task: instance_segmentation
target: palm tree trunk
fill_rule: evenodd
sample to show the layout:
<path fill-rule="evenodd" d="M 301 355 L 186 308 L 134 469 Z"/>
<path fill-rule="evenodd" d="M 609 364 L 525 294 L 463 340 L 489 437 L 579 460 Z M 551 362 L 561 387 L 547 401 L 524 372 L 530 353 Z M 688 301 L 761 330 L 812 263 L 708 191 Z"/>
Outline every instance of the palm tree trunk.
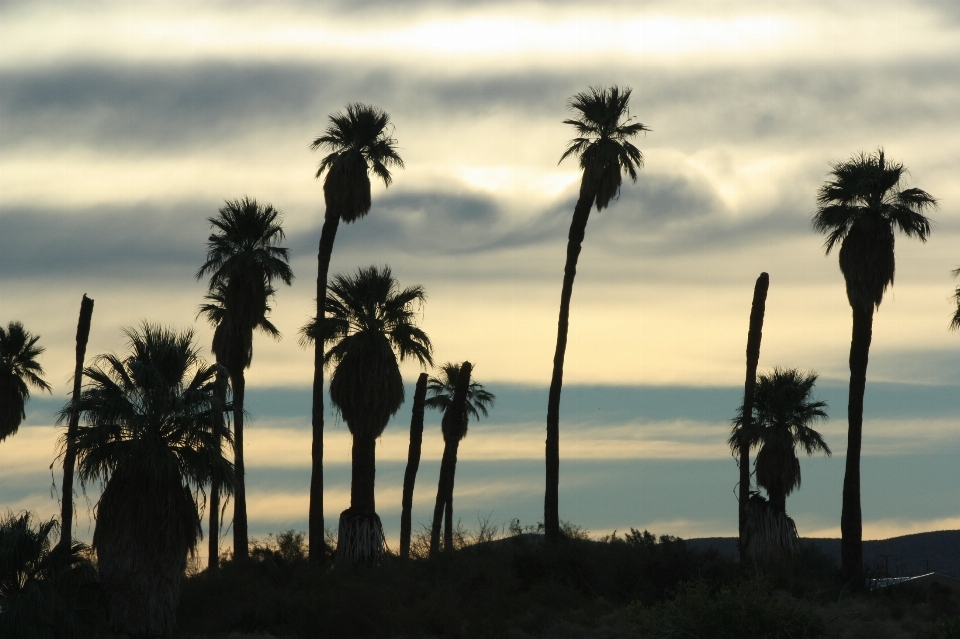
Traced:
<path fill-rule="evenodd" d="M 404 559 L 409 558 L 409 554 L 411 530 L 411 515 L 414 486 L 421 456 L 424 414 L 424 404 L 428 377 L 426 373 L 421 373 L 417 381 L 413 403 L 408 454 L 408 460 L 405 472 L 403 485 L 400 542 L 400 556 Z"/>
<path fill-rule="evenodd" d="M 208 545 L 208 566 L 211 572 L 216 572 L 219 567 L 219 533 L 220 499 L 221 483 L 217 477 L 213 477 L 211 484 Z M 214 395 L 214 403 L 212 407 L 214 414 L 215 426 L 218 430 L 223 427 L 224 407 L 226 403 L 226 382 L 224 372 L 217 372 L 217 383 Z M 222 454 L 222 442 L 219 433 L 216 437 L 216 451 Z"/>
<path fill-rule="evenodd" d="M 340 219 L 338 214 L 332 211 L 328 206 L 322 230 L 318 250 L 317 303 L 316 325 L 319 330 L 318 338 L 315 342 L 314 357 L 314 375 L 312 391 L 312 461 L 308 526 L 308 557 L 311 562 L 321 563 L 325 560 L 326 548 L 324 537 L 323 496 L 323 462 L 324 394 L 323 368 L 324 346 L 322 338 L 322 325 L 325 316 L 324 309 L 329 268 L 332 251 Z"/>
<path fill-rule="evenodd" d="M 441 464 L 440 475 L 431 530 L 430 551 L 428 555 L 432 558 L 438 556 L 440 545 L 441 524 L 449 491 L 448 484 L 451 477 L 450 467 L 455 464 L 455 454 L 453 442 L 445 439 L 445 444 Z"/>
<path fill-rule="evenodd" d="M 550 390 L 548 399 L 546 451 L 546 482 L 544 516 L 544 525 L 547 541 L 557 541 L 560 536 L 559 505 L 559 412 L 563 373 L 563 368 L 569 322 L 569 309 L 578 258 L 580 253 L 591 208 L 595 199 L 596 190 L 583 178 L 569 233 L 561 297 L 557 339 Z"/>
<path fill-rule="evenodd" d="M 376 438 L 371 435 L 354 435 L 352 449 L 351 509 L 354 513 L 363 514 L 375 514 L 375 454 Z"/>
<path fill-rule="evenodd" d="M 752 424 L 753 397 L 756 380 L 756 373 L 759 359 L 766 298 L 769 286 L 769 275 L 763 271 L 756 281 L 751 309 L 746 352 L 746 371 L 742 412 L 741 432 L 748 433 Z M 739 503 L 738 514 L 739 526 L 738 549 L 741 563 L 745 563 L 747 556 L 747 526 L 750 479 L 750 443 L 747 437 L 743 437 L 739 447 Z"/>
<path fill-rule="evenodd" d="M 61 536 L 57 547 L 64 553 L 68 553 L 72 543 L 73 498 L 73 483 L 76 454 L 74 442 L 79 425 L 79 413 L 77 406 L 81 391 L 83 365 L 88 340 L 94 304 L 94 300 L 89 298 L 84 294 L 82 298 L 76 338 L 76 358 L 71 410 L 64 454 L 61 511 Z"/>
<path fill-rule="evenodd" d="M 862 543 L 862 517 L 860 496 L 860 465 L 863 417 L 863 406 L 869 350 L 872 338 L 873 305 L 865 307 L 853 307 L 852 339 L 849 358 L 850 380 L 848 407 L 848 444 L 846 457 L 841 520 L 841 571 L 847 579 L 861 580 L 863 572 Z"/>
<path fill-rule="evenodd" d="M 245 389 L 245 379 L 242 367 L 233 377 L 234 423 L 234 461 L 237 483 L 234 498 L 234 557 L 239 560 L 244 560 L 248 558 L 248 533 L 245 491 L 244 440 L 243 412 Z"/>
<path fill-rule="evenodd" d="M 459 440 L 452 442 L 451 459 L 449 463 L 448 470 L 449 475 L 445 484 L 446 491 L 445 506 L 444 529 L 444 550 L 448 552 L 454 550 L 453 535 L 453 496 Z"/>
<path fill-rule="evenodd" d="M 459 443 L 466 434 L 467 419 L 466 404 L 473 364 L 464 360 L 459 371 L 453 397 L 442 418 L 442 429 L 445 443 L 437 499 L 431 533 L 431 542 L 430 557 L 435 556 L 439 548 L 439 538 L 441 518 L 445 509 L 447 510 L 445 541 L 445 550 L 452 551 L 452 502 L 454 479 Z"/>

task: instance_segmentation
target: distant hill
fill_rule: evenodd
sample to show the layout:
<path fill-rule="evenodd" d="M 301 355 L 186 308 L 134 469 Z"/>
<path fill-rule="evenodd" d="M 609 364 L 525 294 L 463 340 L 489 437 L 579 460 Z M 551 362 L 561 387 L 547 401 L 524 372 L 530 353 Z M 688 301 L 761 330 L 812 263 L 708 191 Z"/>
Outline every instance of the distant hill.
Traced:
<path fill-rule="evenodd" d="M 934 571 L 960 578 L 960 530 L 949 530 L 914 534 L 882 540 L 863 541 L 864 564 L 872 570 L 882 574 L 886 565 L 889 576 L 909 576 Z M 737 538 L 693 538 L 685 541 L 690 549 L 702 550 L 713 548 L 725 556 L 737 557 Z M 802 545 L 813 545 L 832 558 L 839 564 L 840 558 L 840 539 L 822 538 L 801 538 Z"/>

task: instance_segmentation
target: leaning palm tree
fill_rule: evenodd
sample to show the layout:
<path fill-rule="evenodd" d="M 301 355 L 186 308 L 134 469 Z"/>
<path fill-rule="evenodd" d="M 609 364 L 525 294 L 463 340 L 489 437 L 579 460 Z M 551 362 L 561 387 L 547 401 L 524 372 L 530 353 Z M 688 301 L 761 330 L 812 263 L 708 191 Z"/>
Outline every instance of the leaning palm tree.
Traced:
<path fill-rule="evenodd" d="M 213 415 L 216 366 L 208 366 L 199 356 L 191 330 L 179 332 L 144 322 L 139 329 L 126 329 L 131 353 L 123 358 L 113 354 L 99 356 L 94 365 L 83 370 L 88 381 L 76 405 L 82 419 L 74 443 L 77 455 L 77 473 L 83 486 L 96 481 L 104 488 L 99 500 L 92 546 L 98 555 L 98 569 L 108 607 L 109 621 L 115 632 L 139 636 L 167 636 L 174 632 L 180 580 L 189 553 L 194 551 L 202 535 L 199 511 L 204 486 L 214 477 L 228 490 L 237 482 L 233 466 L 218 446 L 221 439 L 231 443 L 231 434 Z M 60 420 L 70 417 L 70 404 L 60 411 Z"/>
<path fill-rule="evenodd" d="M 547 539 L 556 540 L 560 537 L 559 502 L 559 413 L 564 361 L 569 321 L 569 310 L 577 264 L 590 212 L 595 203 L 599 212 L 620 192 L 623 171 L 634 181 L 643 162 L 643 155 L 630 140 L 649 128 L 640 123 L 633 122 L 628 107 L 631 89 L 613 86 L 608 89 L 593 87 L 572 97 L 568 106 L 577 116 L 563 122 L 576 128 L 577 137 L 570 141 L 560 161 L 572 156 L 578 158 L 582 174 L 580 189 L 569 233 L 560 304 L 557 340 L 548 402 L 546 452 L 546 482 L 544 524 Z"/>
<path fill-rule="evenodd" d="M 368 171 L 372 170 L 388 187 L 392 181 L 390 166 L 403 167 L 403 162 L 395 148 L 396 143 L 388 131 L 390 120 L 385 112 L 372 106 L 355 103 L 346 106 L 346 113 L 337 113 L 329 117 L 330 123 L 324 133 L 311 143 L 311 150 L 324 149 L 331 152 L 320 161 L 316 174 L 317 179 L 326 172 L 323 188 L 326 209 L 318 249 L 317 304 L 316 327 L 321 333 L 324 320 L 321 306 L 326 298 L 327 282 L 332 249 L 340 221 L 351 223 L 365 216 L 371 208 L 371 185 Z M 312 464 L 308 526 L 308 544 L 310 561 L 321 562 L 324 557 L 323 488 L 323 392 L 324 346 L 319 339 L 314 347 L 314 374 L 312 392 Z"/>
<path fill-rule="evenodd" d="M 225 366 L 231 378 L 233 391 L 235 444 L 234 449 L 238 484 L 234 500 L 234 555 L 240 559 L 248 557 L 248 535 L 244 472 L 244 427 L 245 369 L 251 365 L 253 353 L 253 331 L 259 328 L 279 339 L 279 333 L 264 317 L 270 309 L 269 301 L 275 292 L 271 282 L 278 280 L 290 286 L 294 276 L 288 264 L 288 249 L 278 245 L 284 240 L 281 213 L 270 204 L 262 205 L 246 196 L 241 200 L 227 200 L 216 216 L 208 219 L 215 232 L 209 236 L 207 258 L 196 274 L 197 279 L 210 274 L 209 289 L 212 303 L 219 306 L 215 317 L 206 305 L 199 312 L 208 316 L 220 330 L 220 343 L 214 346 L 218 362 Z"/>
<path fill-rule="evenodd" d="M 862 576 L 862 517 L 860 501 L 860 464 L 863 418 L 863 401 L 874 312 L 880 305 L 887 287 L 893 283 L 895 270 L 894 230 L 898 229 L 906 235 L 925 242 L 930 232 L 930 222 L 924 213 L 938 205 L 934 197 L 919 188 L 901 188 L 905 170 L 903 163 L 887 161 L 883 149 L 871 154 L 862 153 L 832 166 L 829 179 L 818 191 L 817 208 L 812 221 L 814 230 L 827 235 L 825 250 L 827 254 L 839 244 L 839 264 L 845 280 L 847 297 L 853 314 L 852 338 L 849 358 L 850 380 L 848 407 L 848 435 L 841 521 L 841 560 L 843 573 L 848 577 L 858 579 Z"/>
<path fill-rule="evenodd" d="M 444 516 L 444 547 L 446 551 L 452 550 L 452 534 L 453 492 L 459 443 L 466 437 L 470 417 L 477 419 L 488 416 L 488 409 L 495 401 L 495 395 L 489 392 L 479 383 L 471 380 L 473 367 L 470 362 L 454 363 L 447 362 L 440 367 L 440 375 L 429 379 L 427 390 L 432 395 L 425 400 L 425 407 L 440 410 L 443 416 L 441 425 L 444 441 L 444 451 L 442 459 L 437 499 L 431 533 L 431 555 L 435 554 L 439 548 L 440 520 Z"/>
<path fill-rule="evenodd" d="M 398 362 L 412 357 L 424 365 L 432 365 L 432 349 L 429 338 L 415 323 L 415 307 L 425 301 L 425 291 L 418 285 L 401 290 L 389 267 L 371 266 L 351 276 L 337 275 L 332 279 L 325 305 L 326 320 L 320 325 L 316 318 L 301 329 L 304 345 L 321 341 L 329 346 L 323 361 L 333 369 L 329 390 L 332 402 L 346 422 L 353 437 L 350 507 L 340 515 L 337 551 L 340 560 L 353 563 L 378 560 L 385 553 L 382 528 L 375 506 L 375 444 L 390 419 L 404 402 L 404 389 Z"/>
<path fill-rule="evenodd" d="M 51 392 L 51 386 L 40 376 L 44 374 L 43 367 L 35 360 L 46 350 L 36 344 L 40 337 L 32 335 L 26 330 L 21 322 L 11 321 L 6 328 L 0 326 L 0 443 L 8 436 L 16 434 L 22 421 L 26 417 L 25 405 L 30 396 L 30 387 Z"/>

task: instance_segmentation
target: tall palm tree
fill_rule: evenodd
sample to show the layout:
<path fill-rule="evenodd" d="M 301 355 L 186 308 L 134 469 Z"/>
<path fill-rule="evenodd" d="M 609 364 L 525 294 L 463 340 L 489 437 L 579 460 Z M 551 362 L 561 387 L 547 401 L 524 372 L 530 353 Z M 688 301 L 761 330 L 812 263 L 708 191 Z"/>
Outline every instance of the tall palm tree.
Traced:
<path fill-rule="evenodd" d="M 885 290 L 893 283 L 895 270 L 894 229 L 898 229 L 908 237 L 916 237 L 925 243 L 930 231 L 930 220 L 923 214 L 938 204 L 934 197 L 919 188 L 901 188 L 905 170 L 903 163 L 887 161 L 883 148 L 874 153 L 861 153 L 832 166 L 829 180 L 822 185 L 817 194 L 817 208 L 812 221 L 814 230 L 827 235 L 825 250 L 827 254 L 839 244 L 839 264 L 845 280 L 847 297 L 853 314 L 852 338 L 849 357 L 850 383 L 848 406 L 848 435 L 841 520 L 841 555 L 842 571 L 847 577 L 858 579 L 862 576 L 862 517 L 860 501 L 860 463 L 863 419 L 863 400 L 874 313 L 881 303 Z"/>
<path fill-rule="evenodd" d="M 742 410 L 738 411 L 728 443 L 735 451 L 741 442 L 748 442 L 750 446 L 759 448 L 755 463 L 757 484 L 767 492 L 770 505 L 776 512 L 785 513 L 785 498 L 801 485 L 801 473 L 797 451 L 802 450 L 809 456 L 819 451 L 831 456 L 831 450 L 822 437 L 810 424 L 827 418 L 825 402 L 812 400 L 811 394 L 817 378 L 816 373 L 805 373 L 796 369 L 775 368 L 772 373 L 760 374 L 755 387 L 752 420 L 747 424 Z"/>
<path fill-rule="evenodd" d="M 331 400 L 345 421 L 353 437 L 350 507 L 340 515 L 337 552 L 341 560 L 353 563 L 379 559 L 384 553 L 383 531 L 375 506 L 375 444 L 390 419 L 404 402 L 404 389 L 398 362 L 412 357 L 424 365 L 432 365 L 432 348 L 429 338 L 415 323 L 415 307 L 426 301 L 423 287 L 413 286 L 401 290 L 389 267 L 371 266 L 351 276 L 336 275 L 329 286 L 325 307 L 326 319 L 321 325 L 316 318 L 301 329 L 304 344 L 322 342 L 329 345 L 323 361 L 333 369 L 330 384 Z"/>
<path fill-rule="evenodd" d="M 350 224 L 368 214 L 371 206 L 371 185 L 368 171 L 372 170 L 388 187 L 392 181 L 391 166 L 403 168 L 403 162 L 396 150 L 396 143 L 388 131 L 390 120 L 385 112 L 372 106 L 355 103 L 347 105 L 346 112 L 329 116 L 330 123 L 324 133 L 310 144 L 312 150 L 322 149 L 330 151 L 320 162 L 316 174 L 317 179 L 326 172 L 323 188 L 326 210 L 318 248 L 317 311 L 315 322 L 319 331 L 324 320 L 321 305 L 325 299 L 331 254 L 340 220 Z M 323 392 L 324 346 L 318 339 L 314 349 L 314 375 L 312 391 L 312 465 L 308 528 L 308 544 L 310 561 L 323 562 L 325 548 L 323 514 Z"/>
<path fill-rule="evenodd" d="M 209 366 L 200 358 L 191 330 L 179 332 L 144 322 L 139 329 L 127 329 L 130 354 L 122 358 L 112 354 L 98 356 L 95 364 L 83 370 L 88 382 L 78 400 L 81 422 L 75 441 L 78 476 L 83 486 L 97 480 L 102 486 L 92 544 L 98 555 L 98 569 L 108 606 L 109 621 L 115 632 L 139 636 L 164 636 L 174 633 L 180 577 L 185 568 L 188 553 L 194 551 L 202 534 L 199 510 L 204 485 L 216 477 L 228 491 L 237 482 L 233 466 L 220 449 L 219 440 L 232 441 L 230 433 L 213 414 L 216 366 Z M 60 411 L 60 421 L 68 418 L 72 408 L 69 404 Z"/>
<path fill-rule="evenodd" d="M 563 122 L 576 128 L 577 137 L 570 141 L 560 160 L 572 156 L 578 159 L 582 173 L 581 185 L 569 233 L 560 305 L 557 340 L 548 402 L 546 451 L 545 532 L 548 540 L 557 540 L 560 536 L 559 503 L 559 412 L 564 360 L 569 322 L 569 310 L 577 264 L 591 208 L 595 205 L 599 212 L 620 192 L 623 171 L 634 181 L 643 163 L 642 153 L 632 144 L 631 139 L 649 129 L 641 123 L 633 122 L 628 108 L 631 89 L 613 86 L 608 89 L 593 87 L 572 97 L 568 106 L 577 116 Z"/>
<path fill-rule="evenodd" d="M 243 342 L 230 335 L 236 324 L 231 321 L 227 308 L 227 284 L 222 280 L 215 285 L 215 289 L 205 295 L 206 303 L 199 306 L 198 317 L 203 315 L 214 328 L 214 332 L 211 349 L 221 370 L 218 370 L 214 392 L 215 401 L 221 406 L 226 406 L 230 370 L 242 370 L 249 366 L 252 352 L 235 348 L 237 344 Z M 208 566 L 214 570 L 219 567 L 219 534 L 220 500 L 224 495 L 218 482 L 214 478 L 209 499 L 209 537 Z M 271 309 L 267 303 L 273 296 L 275 292 L 272 286 L 267 285 L 265 295 L 257 297 L 264 304 L 255 328 L 274 337 L 279 339 L 280 332 L 267 317 Z M 223 419 L 223 412 L 215 412 L 215 419 Z"/>
<path fill-rule="evenodd" d="M 21 322 L 11 321 L 5 329 L 0 325 L 0 441 L 17 433 L 20 424 L 25 417 L 25 405 L 30 396 L 30 387 L 51 392 L 51 386 L 41 377 L 44 373 L 42 366 L 35 359 L 45 351 L 44 347 L 35 345 L 41 336 L 30 335 Z"/>
<path fill-rule="evenodd" d="M 453 492 L 459 443 L 466 437 L 470 417 L 477 419 L 488 416 L 488 408 L 495 403 L 495 395 L 487 391 L 483 385 L 471 379 L 473 365 L 467 361 L 460 363 L 445 363 L 440 368 L 440 375 L 429 379 L 427 390 L 432 395 L 425 400 L 425 407 L 440 410 L 443 416 L 441 424 L 444 441 L 444 451 L 442 459 L 437 499 L 431 534 L 431 555 L 435 554 L 439 547 L 440 519 L 444 516 L 444 548 L 452 551 L 452 532 Z"/>
<path fill-rule="evenodd" d="M 290 286 L 294 276 L 288 264 L 288 249 L 278 245 L 284 240 L 281 213 L 270 204 L 262 205 L 255 200 L 245 197 L 241 200 L 227 200 L 216 216 L 208 219 L 215 232 L 208 237 L 207 259 L 195 275 L 198 279 L 210 274 L 208 299 L 219 309 L 212 308 L 210 304 L 201 307 L 200 314 L 206 314 L 219 330 L 220 342 L 213 345 L 219 363 L 226 367 L 232 381 L 234 414 L 235 464 L 238 480 L 234 503 L 234 554 L 239 560 L 248 557 L 248 535 L 244 472 L 244 427 L 245 369 L 251 365 L 253 353 L 253 330 L 259 328 L 278 338 L 280 333 L 264 317 L 270 309 L 269 301 L 275 292 L 271 282 L 278 280 Z"/>

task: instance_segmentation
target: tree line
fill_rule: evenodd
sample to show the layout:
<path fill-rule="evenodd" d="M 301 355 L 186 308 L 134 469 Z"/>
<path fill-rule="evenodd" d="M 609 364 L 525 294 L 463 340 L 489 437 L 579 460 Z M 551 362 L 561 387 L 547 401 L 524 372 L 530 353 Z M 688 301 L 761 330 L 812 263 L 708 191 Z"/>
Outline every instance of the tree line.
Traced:
<path fill-rule="evenodd" d="M 206 258 L 195 277 L 208 277 L 208 291 L 197 313 L 213 325 L 213 365 L 203 360 L 191 329 L 180 331 L 146 322 L 126 330 L 129 355 L 104 354 L 83 367 L 94 301 L 84 296 L 77 336 L 77 367 L 71 399 L 58 414 L 58 423 L 68 423 L 58 448 L 64 470 L 61 552 L 70 552 L 74 464 L 81 485 L 98 481 L 103 487 L 93 541 L 112 626 L 121 632 L 167 634 L 173 631 L 180 575 L 202 536 L 201 512 L 207 507 L 209 518 L 209 569 L 218 569 L 220 527 L 228 498 L 233 498 L 233 557 L 243 561 L 249 553 L 244 461 L 245 370 L 252 364 L 255 331 L 281 338 L 269 316 L 278 285 L 293 283 L 280 212 L 271 205 L 247 197 L 226 201 L 211 222 Z M 318 246 L 317 313 L 300 331 L 300 345 L 313 349 L 312 436 L 308 544 L 309 562 L 322 565 L 332 557 L 324 538 L 323 483 L 324 374 L 329 372 L 329 398 L 352 434 L 351 506 L 340 514 L 335 560 L 349 563 L 376 562 L 386 550 L 375 500 L 375 442 L 406 398 L 398 363 L 411 358 L 425 370 L 434 365 L 432 343 L 416 321 L 427 294 L 421 286 L 400 287 L 389 266 L 370 266 L 330 277 L 329 265 L 339 223 L 355 223 L 371 210 L 371 173 L 388 187 L 402 162 L 386 111 L 356 102 L 329 117 L 327 128 L 309 146 L 326 152 L 315 173 L 323 182 L 325 213 Z M 905 167 L 878 150 L 832 164 L 829 177 L 817 193 L 812 228 L 826 235 L 825 253 L 837 250 L 853 315 L 846 466 L 842 518 L 842 570 L 851 580 L 862 579 L 862 526 L 859 470 L 864 390 L 874 314 L 895 277 L 894 231 L 926 241 L 931 229 L 926 213 L 938 203 L 922 189 L 904 187 Z M 740 545 L 743 558 L 762 552 L 790 552 L 797 532 L 786 513 L 785 498 L 802 483 L 797 453 L 832 452 L 811 424 L 826 418 L 825 405 L 811 397 L 817 374 L 786 368 L 756 373 L 768 277 L 763 273 L 756 286 L 749 330 L 744 398 L 733 420 L 729 445 L 740 463 Z M 650 129 L 629 114 L 630 89 L 616 86 L 577 93 L 568 103 L 575 135 L 559 158 L 577 160 L 582 176 L 568 236 L 546 422 L 544 532 L 549 543 L 563 542 L 559 511 L 559 411 L 573 282 L 590 212 L 608 207 L 620 192 L 625 175 L 635 182 L 645 157 L 633 142 Z M 419 375 L 413 401 L 409 455 L 403 490 L 400 553 L 409 554 L 412 494 L 420 456 L 424 409 L 441 410 L 444 448 L 430 540 L 431 555 L 452 546 L 453 491 L 458 447 L 472 418 L 486 416 L 496 397 L 474 379 L 471 361 L 442 363 L 436 376 Z M 0 440 L 17 433 L 31 389 L 51 391 L 38 360 L 44 349 L 18 321 L 0 329 Z M 750 451 L 757 448 L 753 474 L 768 498 L 750 490 Z M 960 286 L 950 326 L 960 330 Z"/>

